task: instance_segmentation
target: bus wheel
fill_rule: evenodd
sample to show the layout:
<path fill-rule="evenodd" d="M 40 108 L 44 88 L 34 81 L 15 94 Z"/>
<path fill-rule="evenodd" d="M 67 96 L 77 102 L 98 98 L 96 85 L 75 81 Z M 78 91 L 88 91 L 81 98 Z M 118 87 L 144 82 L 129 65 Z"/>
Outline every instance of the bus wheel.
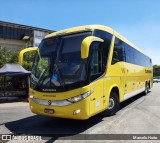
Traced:
<path fill-rule="evenodd" d="M 146 82 L 144 94 L 147 95 L 149 91 L 149 86 Z"/>
<path fill-rule="evenodd" d="M 118 111 L 119 107 L 119 100 L 117 94 L 118 93 L 112 92 L 111 93 L 109 100 L 109 105 L 107 109 L 101 113 L 103 116 L 109 116 L 113 115 Z"/>

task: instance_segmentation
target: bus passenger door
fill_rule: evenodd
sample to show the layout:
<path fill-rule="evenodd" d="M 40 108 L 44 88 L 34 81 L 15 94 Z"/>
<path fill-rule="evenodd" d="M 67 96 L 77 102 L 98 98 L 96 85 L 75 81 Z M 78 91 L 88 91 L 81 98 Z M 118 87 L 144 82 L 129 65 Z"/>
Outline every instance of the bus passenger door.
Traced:
<path fill-rule="evenodd" d="M 111 65 L 109 69 L 110 69 L 109 71 L 110 73 L 108 74 L 112 76 L 112 80 L 110 81 L 110 85 L 114 85 L 113 84 L 118 86 L 120 91 L 119 94 L 120 92 L 120 101 L 123 101 L 125 93 L 127 93 L 126 76 L 125 59 L 125 49 L 124 51 L 125 44 L 122 40 L 117 37 L 115 37 L 113 53 Z"/>
<path fill-rule="evenodd" d="M 104 97 L 103 90 L 104 81 L 103 77 L 101 77 L 103 74 L 104 73 L 103 70 L 102 52 L 99 47 L 100 43 L 95 43 L 97 42 L 93 43 L 91 47 L 90 68 L 90 80 L 91 84 L 90 85 L 92 93 L 90 97 L 90 114 L 91 116 L 95 114 L 101 110 L 103 110 L 104 105 L 103 101 Z"/>
<path fill-rule="evenodd" d="M 121 72 L 122 72 L 120 80 L 121 90 L 121 95 L 122 95 L 121 99 L 122 101 L 125 97 L 125 95 L 128 91 L 127 90 L 127 71 L 124 65 L 124 63 L 121 67 Z"/>

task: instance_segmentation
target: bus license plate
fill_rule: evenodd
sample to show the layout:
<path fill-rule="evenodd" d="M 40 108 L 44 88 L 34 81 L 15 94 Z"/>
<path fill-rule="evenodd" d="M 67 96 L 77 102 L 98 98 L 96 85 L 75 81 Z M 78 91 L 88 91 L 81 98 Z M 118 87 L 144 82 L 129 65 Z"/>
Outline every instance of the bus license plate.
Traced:
<path fill-rule="evenodd" d="M 44 112 L 48 114 L 53 114 L 54 112 L 54 110 L 52 109 L 44 109 Z"/>

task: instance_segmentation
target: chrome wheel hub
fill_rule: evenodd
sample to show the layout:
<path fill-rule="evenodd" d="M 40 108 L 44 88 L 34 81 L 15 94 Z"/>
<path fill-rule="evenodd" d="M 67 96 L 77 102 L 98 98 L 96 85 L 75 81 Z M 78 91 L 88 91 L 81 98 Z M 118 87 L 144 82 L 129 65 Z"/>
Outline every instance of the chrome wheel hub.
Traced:
<path fill-rule="evenodd" d="M 115 103 L 114 99 L 110 98 L 109 101 L 109 105 L 108 109 L 110 110 L 114 108 L 115 104 Z"/>

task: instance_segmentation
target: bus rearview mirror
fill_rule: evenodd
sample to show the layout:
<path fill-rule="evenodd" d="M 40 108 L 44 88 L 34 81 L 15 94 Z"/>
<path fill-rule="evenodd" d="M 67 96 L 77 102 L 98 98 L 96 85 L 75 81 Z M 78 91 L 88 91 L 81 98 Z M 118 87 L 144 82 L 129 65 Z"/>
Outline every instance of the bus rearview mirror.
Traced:
<path fill-rule="evenodd" d="M 90 46 L 92 43 L 92 42 L 96 42 L 94 41 L 99 42 L 104 42 L 104 40 L 100 38 L 93 36 L 89 36 L 83 39 L 85 40 L 82 41 L 81 48 L 81 58 L 84 59 L 88 58 Z"/>
<path fill-rule="evenodd" d="M 21 66 L 23 62 L 23 57 L 25 53 L 33 51 L 37 51 L 39 56 L 40 56 L 40 55 L 38 47 L 28 47 L 30 48 L 26 48 L 20 51 L 18 58 L 18 62 Z"/>

